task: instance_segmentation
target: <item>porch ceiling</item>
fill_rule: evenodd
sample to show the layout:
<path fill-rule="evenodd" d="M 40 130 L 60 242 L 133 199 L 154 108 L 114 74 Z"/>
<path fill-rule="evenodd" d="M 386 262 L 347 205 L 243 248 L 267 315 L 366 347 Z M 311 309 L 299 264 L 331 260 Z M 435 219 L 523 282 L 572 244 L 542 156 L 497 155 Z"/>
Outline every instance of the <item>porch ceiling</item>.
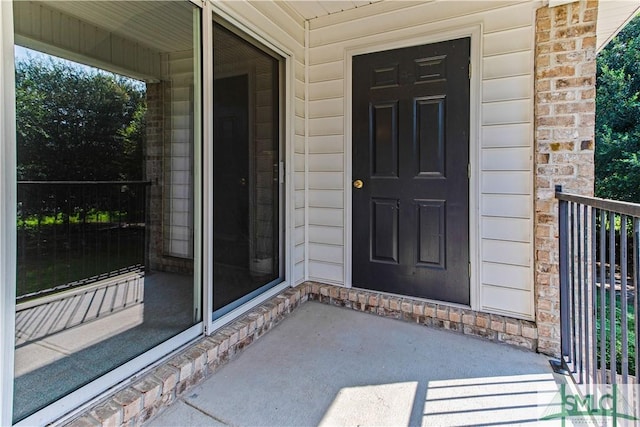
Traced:
<path fill-rule="evenodd" d="M 640 10 L 640 0 L 599 0 L 599 5 L 597 27 L 597 51 L 601 50 Z M 355 0 L 347 1 L 325 0 L 293 0 L 285 2 L 286 6 L 305 20 L 312 20 L 381 2 L 387 3 L 393 0 Z M 574 1 L 575 0 L 546 0 L 545 3 L 552 7 Z M 466 1 L 470 0 L 425 0 L 447 2 Z M 516 0 L 509 3 L 514 3 L 540 0 Z"/>
<path fill-rule="evenodd" d="M 286 2 L 288 6 L 299 15 L 306 20 L 311 20 L 320 17 L 364 6 L 381 1 L 383 0 L 366 0 L 336 1 L 296 0 Z"/>
<path fill-rule="evenodd" d="M 190 37 L 185 38 L 182 31 L 177 30 L 183 25 L 190 25 L 193 18 L 187 9 L 171 7 L 171 2 L 154 1 L 124 2 L 98 1 L 93 2 L 83 1 L 58 1 L 54 2 L 46 2 L 46 6 L 56 9 L 66 14 L 97 25 L 116 34 L 137 40 L 161 52 L 179 51 L 190 48 Z M 640 0 L 599 0 L 597 30 L 597 51 L 601 50 L 625 25 L 632 17 L 640 11 Z M 391 0 L 292 0 L 283 3 L 284 6 L 305 20 L 311 20 Z M 171 16 L 182 24 L 176 26 L 174 20 L 170 23 L 163 21 L 167 15 L 162 13 L 164 8 L 172 8 Z M 566 3 L 571 0 L 549 0 L 549 6 Z M 426 0 L 431 1 L 466 1 L 464 0 Z M 153 29 L 162 28 L 161 32 Z"/>

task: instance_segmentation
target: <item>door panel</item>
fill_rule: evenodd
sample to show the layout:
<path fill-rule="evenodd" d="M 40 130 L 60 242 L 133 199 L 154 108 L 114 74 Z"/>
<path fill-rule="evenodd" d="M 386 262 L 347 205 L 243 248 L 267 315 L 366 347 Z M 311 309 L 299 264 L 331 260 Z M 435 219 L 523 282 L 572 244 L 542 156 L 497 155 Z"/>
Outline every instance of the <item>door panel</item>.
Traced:
<path fill-rule="evenodd" d="M 417 116 L 415 133 L 416 139 L 416 157 L 418 164 L 418 173 L 420 176 L 445 177 L 445 97 L 417 99 L 415 107 Z"/>
<path fill-rule="evenodd" d="M 398 177 L 398 103 L 384 103 L 377 105 L 373 105 L 371 122 L 372 130 L 371 132 L 373 137 L 371 150 L 372 160 L 372 175 L 378 177 Z"/>
<path fill-rule="evenodd" d="M 371 221 L 372 225 L 372 250 L 371 259 L 375 261 L 398 264 L 398 222 L 399 224 L 397 207 L 398 203 L 398 199 L 372 199 L 372 217 Z"/>
<path fill-rule="evenodd" d="M 383 291 L 464 304 L 469 304 L 469 183 L 468 179 L 469 147 L 469 68 L 470 38 L 353 57 L 354 86 L 353 91 L 353 180 L 363 180 L 362 188 L 353 188 L 353 285 Z"/>

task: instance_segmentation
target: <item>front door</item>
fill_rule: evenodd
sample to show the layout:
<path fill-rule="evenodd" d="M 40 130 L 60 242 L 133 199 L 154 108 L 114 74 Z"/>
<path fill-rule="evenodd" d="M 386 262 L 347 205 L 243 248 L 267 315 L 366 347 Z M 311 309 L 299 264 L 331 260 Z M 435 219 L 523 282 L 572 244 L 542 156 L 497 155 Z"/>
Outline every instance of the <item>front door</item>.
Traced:
<path fill-rule="evenodd" d="M 469 280 L 469 74 L 470 38 L 463 38 L 445 42 L 362 55 L 353 57 L 353 255 L 353 286 L 468 305 L 470 301 Z"/>

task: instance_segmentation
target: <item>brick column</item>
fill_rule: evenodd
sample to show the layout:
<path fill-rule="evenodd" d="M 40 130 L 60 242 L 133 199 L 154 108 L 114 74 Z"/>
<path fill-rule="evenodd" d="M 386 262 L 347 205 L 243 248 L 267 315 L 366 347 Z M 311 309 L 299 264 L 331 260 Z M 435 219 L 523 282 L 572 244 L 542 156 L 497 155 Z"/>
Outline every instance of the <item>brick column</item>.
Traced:
<path fill-rule="evenodd" d="M 594 148 L 596 57 L 596 24 L 598 1 L 582 1 L 551 8 L 545 7 L 538 9 L 536 16 L 535 87 L 535 250 L 536 314 L 539 340 L 538 351 L 558 357 L 560 351 L 559 298 L 558 208 L 554 196 L 554 185 L 562 185 L 564 191 L 585 195 L 593 195 L 594 181 Z"/>
<path fill-rule="evenodd" d="M 153 270 L 160 269 L 162 264 L 163 248 L 163 199 L 162 201 L 164 178 L 163 168 L 164 148 L 164 113 L 163 109 L 164 97 L 164 83 L 147 83 L 146 90 L 147 111 L 146 116 L 146 141 L 144 149 L 145 163 L 145 179 L 151 181 L 151 186 L 148 190 L 149 209 L 147 229 L 149 241 L 148 250 L 149 268 Z"/>

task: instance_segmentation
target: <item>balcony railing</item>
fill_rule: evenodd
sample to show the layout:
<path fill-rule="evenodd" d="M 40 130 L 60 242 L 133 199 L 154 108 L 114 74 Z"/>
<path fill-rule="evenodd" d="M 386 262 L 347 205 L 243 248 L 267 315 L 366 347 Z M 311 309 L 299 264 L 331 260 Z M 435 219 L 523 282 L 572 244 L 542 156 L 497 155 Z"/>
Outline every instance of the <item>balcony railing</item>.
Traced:
<path fill-rule="evenodd" d="M 145 266 L 147 254 L 146 233 L 147 203 L 146 188 L 150 182 L 136 181 L 100 181 L 80 182 L 58 181 L 20 181 L 18 185 L 17 224 L 17 252 L 18 256 L 17 281 L 17 300 L 23 300 L 94 282 Z"/>
<path fill-rule="evenodd" d="M 560 188 L 556 188 L 556 197 L 559 201 L 560 289 L 561 341 L 562 363 L 570 372 L 577 383 L 596 389 L 595 385 L 625 385 L 636 394 L 640 364 L 637 353 L 640 336 L 638 318 L 640 301 L 636 292 L 640 275 L 640 205 L 563 193 Z"/>

